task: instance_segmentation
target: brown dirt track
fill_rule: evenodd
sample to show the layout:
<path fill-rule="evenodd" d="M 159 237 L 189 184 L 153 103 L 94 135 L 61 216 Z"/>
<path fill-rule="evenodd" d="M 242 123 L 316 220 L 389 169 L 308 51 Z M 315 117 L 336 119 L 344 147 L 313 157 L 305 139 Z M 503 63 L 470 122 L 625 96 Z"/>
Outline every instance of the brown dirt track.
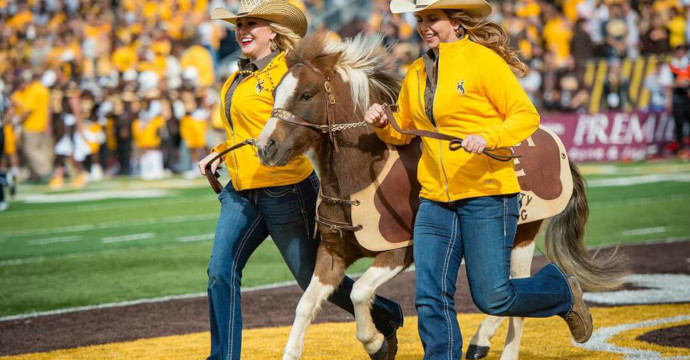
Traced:
<path fill-rule="evenodd" d="M 205 298 L 188 299 L 76 312 L 10 321 L 0 322 L 0 356 L 46 351 L 81 346 L 126 341 L 144 338 L 208 331 L 207 302 Z M 296 285 L 282 288 L 243 293 L 244 328 L 272 327 L 291 324 L 301 291 Z M 630 257 L 634 274 L 690 274 L 690 241 L 629 246 L 619 250 Z M 400 302 L 406 316 L 415 315 L 414 304 L 414 273 L 406 272 L 382 287 L 379 293 Z M 669 333 L 658 333 L 645 335 L 645 341 L 673 346 L 690 348 L 690 326 L 668 329 Z M 456 297 L 456 310 L 466 313 L 477 312 L 469 296 L 464 269 L 461 269 Z M 327 303 L 317 317 L 317 322 L 344 322 L 353 320 L 350 315 Z M 542 255 L 534 258 L 533 273 L 547 263 Z"/>

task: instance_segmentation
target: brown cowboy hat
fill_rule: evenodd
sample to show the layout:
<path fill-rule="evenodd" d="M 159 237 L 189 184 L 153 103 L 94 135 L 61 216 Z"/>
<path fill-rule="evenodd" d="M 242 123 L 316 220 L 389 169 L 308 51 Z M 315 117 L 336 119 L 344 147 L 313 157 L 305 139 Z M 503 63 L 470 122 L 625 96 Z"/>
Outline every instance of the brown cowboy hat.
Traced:
<path fill-rule="evenodd" d="M 284 0 L 241 0 L 237 15 L 223 8 L 215 8 L 212 13 L 212 19 L 227 21 L 235 25 L 238 18 L 248 17 L 259 18 L 280 24 L 289 28 L 301 37 L 305 37 L 308 27 L 307 20 L 303 12 L 297 7 Z"/>
<path fill-rule="evenodd" d="M 464 10 L 468 15 L 485 17 L 491 13 L 491 6 L 484 0 L 392 0 L 390 4 L 390 9 L 393 14 L 422 11 L 428 9 L 439 9 L 460 10 Z"/>

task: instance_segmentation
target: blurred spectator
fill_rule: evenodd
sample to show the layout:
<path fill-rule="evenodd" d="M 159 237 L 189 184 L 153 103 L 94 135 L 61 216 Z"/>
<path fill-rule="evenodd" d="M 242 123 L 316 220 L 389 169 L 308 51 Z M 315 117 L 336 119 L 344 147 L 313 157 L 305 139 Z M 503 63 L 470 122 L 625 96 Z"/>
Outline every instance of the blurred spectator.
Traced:
<path fill-rule="evenodd" d="M 686 150 L 686 145 L 684 141 L 684 128 L 686 124 L 690 125 L 690 59 L 688 58 L 687 49 L 683 44 L 675 48 L 673 52 L 673 56 L 669 65 L 669 69 L 671 70 L 673 79 L 672 87 L 673 91 L 672 102 L 673 114 L 675 122 L 675 130 L 676 140 L 678 144 L 678 155 L 685 159 L 690 159 L 690 151 Z"/>
<path fill-rule="evenodd" d="M 16 123 L 22 126 L 21 147 L 29 173 L 29 180 L 42 180 L 47 178 L 52 170 L 52 157 L 49 121 L 49 90 L 41 84 L 37 76 L 33 76 L 28 70 L 23 70 L 20 76 L 19 84 L 11 99 L 15 109 Z"/>
<path fill-rule="evenodd" d="M 622 75 L 621 61 L 617 58 L 610 58 L 608 65 L 608 72 L 604 82 L 602 99 L 603 103 L 602 110 L 625 110 L 626 106 L 629 102 L 629 84 L 628 80 L 623 78 Z"/>
<path fill-rule="evenodd" d="M 669 31 L 669 44 L 670 48 L 675 48 L 682 45 L 685 45 L 685 29 L 686 25 L 685 18 L 679 11 L 675 6 L 670 9 L 670 20 L 668 23 L 667 27 Z"/>
<path fill-rule="evenodd" d="M 627 41 L 630 30 L 625 17 L 622 1 L 618 0 L 612 0 L 609 9 L 609 20 L 603 24 L 605 42 L 607 46 L 607 56 L 623 58 L 627 55 Z"/>
<path fill-rule="evenodd" d="M 574 61 L 570 61 L 565 69 L 562 70 L 562 73 L 558 80 L 558 87 L 560 95 L 559 109 L 563 111 L 576 111 L 583 110 L 589 96 L 579 72 L 578 72 Z"/>
<path fill-rule="evenodd" d="M 662 16 L 656 13 L 651 16 L 651 20 L 650 27 L 641 39 L 642 45 L 641 43 L 642 49 L 641 50 L 642 54 L 664 54 L 670 52 L 669 39 L 669 33 L 664 25 Z"/>
<path fill-rule="evenodd" d="M 578 70 L 583 69 L 587 61 L 593 57 L 594 46 L 591 37 L 585 28 L 586 21 L 583 19 L 578 19 L 575 24 L 575 32 L 570 45 L 572 55 L 575 65 Z"/>
<path fill-rule="evenodd" d="M 669 67 L 665 62 L 660 61 L 655 64 L 654 69 L 647 77 L 645 80 L 644 86 L 650 93 L 650 102 L 647 110 L 657 112 L 668 110 L 671 108 L 671 98 L 670 89 L 673 84 L 673 77 Z"/>

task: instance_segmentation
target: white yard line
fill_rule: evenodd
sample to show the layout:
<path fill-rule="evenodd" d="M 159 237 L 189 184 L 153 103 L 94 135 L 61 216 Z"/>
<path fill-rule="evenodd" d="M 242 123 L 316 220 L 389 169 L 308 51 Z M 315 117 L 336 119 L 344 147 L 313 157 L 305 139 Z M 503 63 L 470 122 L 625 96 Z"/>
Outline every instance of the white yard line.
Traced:
<path fill-rule="evenodd" d="M 101 239 L 102 243 L 106 244 L 111 243 L 116 243 L 134 241 L 150 239 L 155 237 L 155 233 L 148 232 L 150 233 L 142 233 L 111 237 L 105 237 Z"/>
<path fill-rule="evenodd" d="M 176 300 L 200 298 L 208 296 L 206 292 L 194 293 L 161 297 L 119 302 L 69 308 L 47 311 L 0 317 L 0 322 L 19 320 L 44 316 L 64 314 L 76 312 L 119 307 L 143 304 L 164 302 Z M 298 284 L 294 281 L 283 282 L 265 285 L 243 288 L 241 292 L 250 292 L 290 286 Z"/>
<path fill-rule="evenodd" d="M 138 226 L 164 224 L 210 220 L 217 219 L 218 215 L 216 212 L 212 214 L 191 215 L 186 215 L 153 219 L 146 219 L 130 221 L 125 221 L 109 222 L 94 224 L 86 224 L 46 229 L 35 229 L 10 232 L 0 234 L 1 237 L 24 236 L 43 235 L 50 234 L 65 233 L 89 231 L 97 229 L 124 228 Z"/>
<path fill-rule="evenodd" d="M 610 201 L 592 202 L 590 204 L 590 208 L 595 208 L 613 206 L 619 206 L 623 205 L 636 206 L 645 205 L 663 202 L 673 202 L 690 200 L 690 195 L 671 195 L 669 196 L 665 196 L 645 198 L 638 198 L 619 200 Z"/>
<path fill-rule="evenodd" d="M 40 239 L 28 240 L 27 245 L 31 246 L 42 245 L 71 242 L 82 240 L 82 236 L 78 235 L 74 235 L 75 236 L 52 237 Z"/>
<path fill-rule="evenodd" d="M 198 203 L 199 199 L 177 198 L 151 198 L 144 202 L 134 202 L 120 203 L 89 205 L 80 206 L 68 209 L 70 213 L 75 213 L 129 209 L 142 207 L 161 206 L 174 205 L 188 203 Z M 65 209 L 39 210 L 23 210 L 8 212 L 3 214 L 3 218 L 6 219 L 14 218 L 52 215 L 65 213 Z"/>
<path fill-rule="evenodd" d="M 647 235 L 651 234 L 664 233 L 669 231 L 670 229 L 668 227 L 662 226 L 661 227 L 641 228 L 624 231 L 619 233 L 620 236 L 630 237 L 631 236 Z"/>
<path fill-rule="evenodd" d="M 193 242 L 198 241 L 213 240 L 214 238 L 214 233 L 207 233 L 209 234 L 204 234 L 188 236 L 180 237 L 176 238 L 177 243 L 178 242 Z"/>
<path fill-rule="evenodd" d="M 667 181 L 690 182 L 690 173 L 676 173 L 674 174 L 659 174 L 635 176 L 621 177 L 596 179 L 588 180 L 587 183 L 590 188 L 599 187 L 606 187 L 627 186 L 645 184 Z"/>

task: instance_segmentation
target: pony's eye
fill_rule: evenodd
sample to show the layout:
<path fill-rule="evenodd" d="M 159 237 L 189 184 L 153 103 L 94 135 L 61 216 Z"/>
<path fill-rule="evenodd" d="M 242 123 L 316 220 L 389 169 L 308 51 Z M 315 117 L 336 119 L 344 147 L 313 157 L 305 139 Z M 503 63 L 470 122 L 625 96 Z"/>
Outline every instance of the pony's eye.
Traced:
<path fill-rule="evenodd" d="M 305 92 L 307 93 L 303 93 L 300 97 L 301 102 L 302 101 L 306 101 L 310 100 L 313 96 L 311 93 Z"/>

